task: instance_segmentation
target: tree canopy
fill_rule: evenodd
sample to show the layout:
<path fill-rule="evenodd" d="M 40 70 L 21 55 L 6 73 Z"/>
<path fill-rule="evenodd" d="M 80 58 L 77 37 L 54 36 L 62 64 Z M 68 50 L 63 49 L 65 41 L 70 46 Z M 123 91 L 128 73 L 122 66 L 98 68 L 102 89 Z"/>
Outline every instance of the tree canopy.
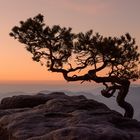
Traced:
<path fill-rule="evenodd" d="M 131 105 L 124 100 L 128 92 L 131 79 L 132 80 L 136 80 L 140 77 L 140 72 L 138 68 L 140 61 L 140 55 L 138 51 L 138 47 L 135 42 L 135 39 L 131 37 L 129 33 L 126 34 L 119 37 L 105 37 L 97 33 L 93 33 L 92 29 L 84 33 L 81 32 L 76 34 L 72 32 L 72 28 L 61 27 L 57 25 L 50 27 L 45 24 L 43 15 L 39 14 L 36 17 L 30 18 L 25 21 L 21 21 L 19 26 L 13 27 L 12 32 L 9 34 L 20 42 L 26 45 L 27 51 L 31 52 L 33 56 L 33 60 L 42 64 L 46 66 L 49 71 L 55 72 L 62 73 L 65 80 L 70 81 L 93 81 L 97 83 L 102 83 L 106 87 L 101 92 L 103 96 L 107 97 L 111 97 L 115 92 L 118 92 L 117 101 L 119 105 L 125 109 L 125 117 L 133 117 L 133 109 Z"/>

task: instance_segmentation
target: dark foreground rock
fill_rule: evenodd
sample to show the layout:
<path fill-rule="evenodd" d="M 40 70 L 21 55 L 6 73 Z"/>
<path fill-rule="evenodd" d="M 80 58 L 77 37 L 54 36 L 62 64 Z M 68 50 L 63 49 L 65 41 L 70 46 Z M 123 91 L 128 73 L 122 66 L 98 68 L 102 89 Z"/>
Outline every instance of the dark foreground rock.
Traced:
<path fill-rule="evenodd" d="M 29 95 L 9 97 L 2 100 L 0 106 L 0 140 L 140 140 L 140 122 L 131 119 L 125 118 L 120 114 L 114 111 L 110 110 L 107 106 L 103 104 L 93 100 L 87 99 L 83 96 L 68 96 L 63 93 L 55 93 L 57 92 L 46 95 L 44 94 L 40 94 L 32 96 Z"/>

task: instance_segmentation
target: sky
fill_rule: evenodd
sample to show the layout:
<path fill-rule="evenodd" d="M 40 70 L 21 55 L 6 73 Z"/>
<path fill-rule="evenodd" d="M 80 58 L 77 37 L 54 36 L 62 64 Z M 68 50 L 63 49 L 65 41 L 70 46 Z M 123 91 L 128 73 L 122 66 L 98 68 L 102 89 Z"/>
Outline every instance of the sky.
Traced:
<path fill-rule="evenodd" d="M 0 82 L 13 81 L 42 81 L 46 80 L 51 81 L 59 81 L 63 80 L 62 74 L 48 72 L 46 68 L 41 66 L 39 63 L 33 62 L 31 58 L 32 58 L 31 54 L 26 51 L 24 45 L 15 40 L 8 35 L 14 25 L 19 25 L 19 21 L 28 19 L 27 18 L 36 16 L 39 13 L 43 14 L 45 18 L 45 23 L 50 26 L 54 25 L 58 25 L 68 27 L 72 27 L 74 32 L 78 33 L 79 32 L 84 32 L 90 30 L 88 29 L 93 29 L 94 32 L 98 32 L 105 36 L 119 36 L 128 32 L 134 37 L 136 38 L 136 43 L 140 48 L 140 0 L 0 0 L 0 19 L 1 17 L 0 27 L 1 31 L 0 32 Z"/>

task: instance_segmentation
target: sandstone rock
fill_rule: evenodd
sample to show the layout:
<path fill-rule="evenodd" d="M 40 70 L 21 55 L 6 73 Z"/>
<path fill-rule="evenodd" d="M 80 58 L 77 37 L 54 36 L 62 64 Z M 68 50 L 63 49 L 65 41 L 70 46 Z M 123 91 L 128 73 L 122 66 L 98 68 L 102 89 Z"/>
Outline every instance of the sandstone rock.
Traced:
<path fill-rule="evenodd" d="M 93 100 L 87 99 L 83 96 L 68 96 L 63 93 L 56 92 L 49 94 L 39 94 L 31 96 L 16 96 L 7 98 L 2 100 L 1 104 L 0 117 L 0 139 L 3 140 L 104 140 L 140 140 L 140 122 L 132 119 L 125 118 L 119 113 L 115 111 L 111 110 L 104 104 Z M 7 104 L 11 101 L 11 104 Z"/>
<path fill-rule="evenodd" d="M 47 96 L 46 94 L 42 94 L 40 93 L 36 95 L 22 95 L 10 97 L 7 97 L 1 100 L 0 109 L 9 109 L 18 108 L 33 107 L 38 105 L 43 104 L 48 100 L 51 98 L 53 98 L 53 96 L 58 96 L 57 94 L 57 92 L 56 92 L 52 93 L 53 94 Z M 64 93 L 59 92 L 60 95 L 59 96 L 62 97 L 60 96 L 65 94 Z"/>

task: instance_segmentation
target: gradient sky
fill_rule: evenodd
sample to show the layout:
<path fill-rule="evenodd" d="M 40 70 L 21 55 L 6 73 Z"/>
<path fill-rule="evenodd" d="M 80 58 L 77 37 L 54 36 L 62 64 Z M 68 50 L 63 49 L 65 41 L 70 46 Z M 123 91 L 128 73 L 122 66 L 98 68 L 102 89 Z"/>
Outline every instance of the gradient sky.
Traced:
<path fill-rule="evenodd" d="M 105 36 L 119 36 L 128 32 L 134 37 L 136 38 L 136 42 L 140 47 L 140 0 L 0 0 L 0 19 L 1 17 L 0 27 L 1 31 L 0 32 L 0 81 L 5 82 L 3 81 L 21 80 L 19 81 L 26 80 L 64 80 L 60 74 L 48 72 L 45 67 L 41 67 L 39 63 L 33 62 L 31 58 L 31 54 L 26 51 L 24 45 L 19 43 L 8 35 L 13 26 L 18 25 L 19 21 L 24 20 L 30 17 L 37 15 L 38 13 L 42 13 L 45 17 L 46 24 L 51 26 L 55 24 L 68 27 L 68 26 L 72 27 L 74 32 L 79 32 L 83 31 L 84 32 L 92 28 L 96 32 L 98 32 Z"/>

